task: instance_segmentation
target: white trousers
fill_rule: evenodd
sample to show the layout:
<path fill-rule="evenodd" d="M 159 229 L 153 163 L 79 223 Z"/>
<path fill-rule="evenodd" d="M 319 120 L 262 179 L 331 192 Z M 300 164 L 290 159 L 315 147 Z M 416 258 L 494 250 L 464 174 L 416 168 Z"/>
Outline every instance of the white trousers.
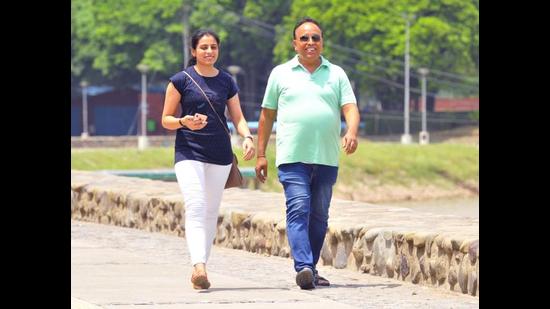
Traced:
<path fill-rule="evenodd" d="M 192 264 L 203 263 L 207 262 L 216 232 L 218 214 L 221 200 L 225 184 L 230 171 L 231 165 L 219 165 L 201 162 L 193 160 L 185 160 L 175 163 L 175 172 L 180 189 L 182 193 L 185 205 L 185 234 Z"/>

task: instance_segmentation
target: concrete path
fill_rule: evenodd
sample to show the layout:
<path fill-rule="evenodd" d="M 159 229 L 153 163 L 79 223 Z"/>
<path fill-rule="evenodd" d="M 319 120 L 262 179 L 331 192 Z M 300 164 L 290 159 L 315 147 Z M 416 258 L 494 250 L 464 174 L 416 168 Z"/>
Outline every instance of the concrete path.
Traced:
<path fill-rule="evenodd" d="M 319 273 L 331 281 L 332 286 L 318 288 L 311 291 L 300 290 L 295 284 L 292 259 L 257 254 L 214 246 L 208 266 L 208 272 L 212 287 L 205 291 L 193 290 L 189 281 L 191 270 L 185 239 L 179 237 L 139 230 L 72 220 L 71 225 L 71 300 L 72 308 L 271 308 L 328 308 L 332 309 L 345 308 L 479 308 L 479 298 L 431 287 L 416 285 L 406 282 L 364 274 L 350 270 L 319 266 Z"/>

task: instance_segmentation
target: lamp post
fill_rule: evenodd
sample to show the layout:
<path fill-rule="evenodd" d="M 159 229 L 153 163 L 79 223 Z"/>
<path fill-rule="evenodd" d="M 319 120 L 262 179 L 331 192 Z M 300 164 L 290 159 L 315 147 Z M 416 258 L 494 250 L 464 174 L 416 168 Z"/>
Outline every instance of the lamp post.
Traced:
<path fill-rule="evenodd" d="M 81 139 L 85 139 L 89 137 L 88 130 L 88 111 L 87 96 L 87 92 L 88 82 L 84 80 L 80 82 L 80 86 L 82 87 L 82 101 L 83 99 L 82 106 L 83 127 L 83 130 L 81 134 Z"/>
<path fill-rule="evenodd" d="M 140 64 L 136 67 L 141 73 L 141 134 L 138 138 L 138 150 L 142 150 L 148 147 L 148 143 L 147 139 L 146 128 L 147 104 L 146 99 L 147 93 L 146 74 L 149 68 L 146 64 Z"/>
<path fill-rule="evenodd" d="M 184 62 L 184 66 L 187 66 L 187 64 L 189 60 L 189 46 L 188 48 L 190 28 L 189 23 L 189 15 L 191 3 L 190 5 L 189 1 L 183 0 L 182 9 L 183 12 L 182 17 L 182 21 L 183 27 L 182 32 L 183 48 Z"/>
<path fill-rule="evenodd" d="M 237 82 L 237 77 L 236 79 L 237 74 L 243 71 L 243 69 L 239 66 L 235 65 L 231 65 L 227 67 L 227 69 L 231 74 L 235 82 L 236 84 Z"/>
<path fill-rule="evenodd" d="M 401 144 L 410 144 L 412 139 L 409 130 L 409 100 L 410 102 L 409 95 L 409 35 L 410 19 L 408 13 L 403 15 L 406 20 L 406 31 L 405 54 L 405 73 L 404 80 L 405 84 L 404 101 L 404 133 L 401 137 Z"/>
<path fill-rule="evenodd" d="M 429 134 L 427 130 L 427 121 L 426 108 L 427 110 L 426 101 L 426 76 L 429 72 L 430 71 L 426 68 L 419 68 L 418 71 L 421 75 L 422 79 L 422 130 L 419 134 L 419 141 L 420 145 L 429 144 Z"/>

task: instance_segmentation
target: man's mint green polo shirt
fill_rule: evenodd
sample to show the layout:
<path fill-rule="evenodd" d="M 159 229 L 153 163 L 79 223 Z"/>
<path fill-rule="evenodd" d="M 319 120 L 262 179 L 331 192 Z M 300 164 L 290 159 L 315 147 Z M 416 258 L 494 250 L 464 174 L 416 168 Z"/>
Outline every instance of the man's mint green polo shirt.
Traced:
<path fill-rule="evenodd" d="M 277 110 L 276 147 L 276 166 L 287 163 L 294 163 L 299 162 L 311 164 L 319 164 L 331 166 L 338 166 L 340 148 L 341 114 L 341 108 L 344 104 L 351 103 L 356 104 L 356 99 L 347 76 L 341 67 L 332 64 L 321 55 L 321 64 L 312 74 L 298 62 L 298 55 L 289 61 L 274 68 L 270 74 L 262 104 L 263 108 Z"/>

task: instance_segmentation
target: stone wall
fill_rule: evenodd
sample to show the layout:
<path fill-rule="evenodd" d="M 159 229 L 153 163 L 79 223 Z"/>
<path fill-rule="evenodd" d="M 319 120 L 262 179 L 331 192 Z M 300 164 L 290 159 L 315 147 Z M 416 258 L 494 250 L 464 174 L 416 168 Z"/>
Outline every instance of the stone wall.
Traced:
<path fill-rule="evenodd" d="M 332 213 L 324 245 L 322 249 L 320 263 L 338 268 L 348 268 L 362 272 L 479 296 L 479 247 L 478 232 L 468 233 L 456 232 L 465 229 L 465 222 L 451 216 L 436 217 L 438 225 L 428 221 L 423 226 L 413 213 L 391 210 L 373 205 L 361 208 L 358 202 L 332 200 L 331 209 L 338 213 L 347 213 L 349 218 Z M 71 215 L 73 219 L 147 230 L 153 232 L 159 232 L 185 237 L 184 219 L 185 209 L 177 184 L 138 178 L 124 177 L 88 172 L 71 172 Z M 290 250 L 287 239 L 284 212 L 284 197 L 279 193 L 269 193 L 252 190 L 232 188 L 225 191 L 218 219 L 217 235 L 214 241 L 216 245 L 268 255 L 290 257 Z M 377 219 L 368 225 L 364 223 L 363 217 L 374 218 L 375 214 Z M 392 227 L 385 222 L 395 222 Z"/>

